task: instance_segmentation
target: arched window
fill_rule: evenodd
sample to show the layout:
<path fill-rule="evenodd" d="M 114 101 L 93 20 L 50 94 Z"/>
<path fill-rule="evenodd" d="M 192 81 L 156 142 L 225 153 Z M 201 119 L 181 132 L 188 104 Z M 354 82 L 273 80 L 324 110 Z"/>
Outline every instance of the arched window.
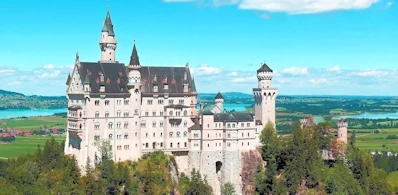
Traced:
<path fill-rule="evenodd" d="M 81 125 L 80 123 L 79 128 L 82 129 L 82 124 Z"/>
<path fill-rule="evenodd" d="M 187 133 L 189 132 L 185 131 L 184 133 L 184 137 L 187 137 Z"/>
<path fill-rule="evenodd" d="M 113 129 L 113 123 L 111 122 L 108 123 L 108 128 L 111 129 Z"/>
<path fill-rule="evenodd" d="M 187 142 L 185 142 L 184 145 L 185 149 L 187 146 Z"/>
<path fill-rule="evenodd" d="M 124 128 L 127 129 L 128 129 L 128 124 L 127 120 L 124 124 Z"/>
<path fill-rule="evenodd" d="M 150 147 L 149 146 L 148 143 L 145 144 L 146 148 Z"/>
<path fill-rule="evenodd" d="M 153 121 L 152 125 L 154 126 L 152 127 L 156 127 L 156 121 Z"/>
<path fill-rule="evenodd" d="M 161 142 L 160 145 L 160 147 L 163 147 L 163 142 Z"/>
<path fill-rule="evenodd" d="M 121 117 L 121 111 L 119 109 L 117 112 L 117 117 Z"/>
<path fill-rule="evenodd" d="M 95 130 L 99 130 L 100 128 L 100 123 L 99 122 L 95 122 L 94 127 Z"/>
<path fill-rule="evenodd" d="M 95 118 L 99 118 L 100 113 L 98 111 L 96 112 L 95 113 Z"/>
<path fill-rule="evenodd" d="M 173 132 L 170 132 L 169 135 L 171 137 L 173 137 Z"/>
<path fill-rule="evenodd" d="M 124 139 L 128 139 L 128 133 L 125 133 L 124 135 Z"/>
<path fill-rule="evenodd" d="M 180 148 L 180 143 L 178 141 L 177 146 L 177 148 Z"/>
<path fill-rule="evenodd" d="M 170 111 L 169 114 L 169 116 L 173 116 L 173 111 Z"/>
<path fill-rule="evenodd" d="M 129 112 L 128 111 L 124 111 L 124 117 L 129 117 Z"/>
<path fill-rule="evenodd" d="M 179 131 L 176 133 L 177 137 L 180 137 L 180 132 Z"/>
<path fill-rule="evenodd" d="M 121 122 L 117 122 L 117 129 L 121 129 Z"/>
<path fill-rule="evenodd" d="M 112 139 L 113 138 L 113 134 L 109 134 L 109 139 Z"/>
<path fill-rule="evenodd" d="M 163 127 L 163 121 L 160 121 L 160 127 Z"/>
<path fill-rule="evenodd" d="M 187 127 L 187 121 L 184 121 L 184 127 Z"/>
<path fill-rule="evenodd" d="M 109 111 L 106 111 L 105 113 L 105 117 L 108 118 L 109 116 Z"/>
<path fill-rule="evenodd" d="M 170 143 L 170 148 L 173 148 L 173 143 Z"/>
<path fill-rule="evenodd" d="M 135 114 L 138 114 L 138 109 L 135 109 L 134 113 L 135 111 Z"/>
<path fill-rule="evenodd" d="M 184 113 L 184 116 L 187 116 L 188 111 L 187 113 L 186 109 L 183 113 Z"/>

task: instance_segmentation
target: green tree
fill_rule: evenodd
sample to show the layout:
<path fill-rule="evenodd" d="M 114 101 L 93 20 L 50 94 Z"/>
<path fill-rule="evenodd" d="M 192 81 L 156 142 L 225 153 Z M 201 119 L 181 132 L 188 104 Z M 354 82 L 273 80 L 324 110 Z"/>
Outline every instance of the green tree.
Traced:
<path fill-rule="evenodd" d="M 350 138 L 350 142 L 349 142 L 352 147 L 354 147 L 356 139 L 356 135 L 355 131 L 352 131 L 351 137 Z"/>
<path fill-rule="evenodd" d="M 221 195 L 236 195 L 236 192 L 232 183 L 229 182 L 224 184 L 221 187 Z"/>

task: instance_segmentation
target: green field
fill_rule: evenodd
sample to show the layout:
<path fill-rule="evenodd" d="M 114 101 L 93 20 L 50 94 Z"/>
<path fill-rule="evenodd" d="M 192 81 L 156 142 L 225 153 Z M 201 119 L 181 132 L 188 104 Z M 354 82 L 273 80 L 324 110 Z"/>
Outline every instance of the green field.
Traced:
<path fill-rule="evenodd" d="M 38 129 L 46 127 L 47 128 L 57 128 L 66 129 L 66 118 L 64 118 L 56 116 L 47 116 L 45 117 L 40 117 L 20 118 L 11 119 L 4 121 L 5 120 L 0 121 L 0 128 L 17 128 L 21 130 L 31 130 Z M 6 125 L 2 124 L 6 121 Z"/>
<path fill-rule="evenodd" d="M 48 136 L 28 136 L 26 137 L 16 137 L 15 141 L 9 144 L 0 144 L 0 159 L 10 158 L 17 157 L 24 154 L 30 153 L 34 153 L 37 148 L 38 144 L 39 145 L 43 148 L 47 140 L 52 138 Z M 55 136 L 54 139 L 58 141 L 63 141 L 65 140 L 65 136 Z"/>
<path fill-rule="evenodd" d="M 371 133 L 370 129 L 368 134 L 355 134 L 357 135 L 356 140 L 356 146 L 361 149 L 369 150 L 374 151 L 393 151 L 398 152 L 398 139 L 387 139 L 385 138 L 389 135 L 397 135 L 398 137 L 398 131 L 397 127 L 392 129 L 386 129 L 379 133 Z M 384 144 L 387 147 L 383 147 Z M 365 130 L 360 130 L 363 131 Z"/>

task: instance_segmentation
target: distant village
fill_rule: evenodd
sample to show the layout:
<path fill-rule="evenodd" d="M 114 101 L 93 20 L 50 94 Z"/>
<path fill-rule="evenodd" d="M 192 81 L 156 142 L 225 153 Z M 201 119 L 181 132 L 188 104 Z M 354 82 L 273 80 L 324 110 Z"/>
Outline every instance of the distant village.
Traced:
<path fill-rule="evenodd" d="M 15 140 L 16 137 L 19 136 L 31 136 L 35 135 L 48 136 L 58 136 L 65 135 L 65 130 L 63 129 L 57 129 L 53 128 L 53 129 L 48 128 L 48 129 L 32 130 L 20 130 L 16 128 L 0 128 L 0 144 L 1 142 L 6 143 L 10 143 Z"/>

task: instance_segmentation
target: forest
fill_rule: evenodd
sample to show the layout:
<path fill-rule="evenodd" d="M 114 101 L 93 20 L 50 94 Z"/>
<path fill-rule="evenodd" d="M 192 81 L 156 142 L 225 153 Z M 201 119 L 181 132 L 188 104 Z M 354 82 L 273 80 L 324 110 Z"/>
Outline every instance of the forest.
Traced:
<path fill-rule="evenodd" d="M 330 127 L 330 123 L 321 123 L 309 129 L 301 129 L 297 122 L 293 127 L 292 134 L 287 136 L 277 136 L 273 125 L 268 123 L 262 132 L 261 139 L 263 146 L 259 149 L 262 159 L 254 169 L 255 175 L 249 183 L 254 183 L 254 190 L 246 192 L 253 194 L 374 194 L 394 194 L 398 191 L 387 182 L 387 173 L 398 170 L 397 158 L 381 154 L 373 159 L 369 152 L 360 150 L 354 146 L 355 140 L 354 136 L 347 145 L 338 145 L 326 130 Z M 98 143 L 98 156 L 93 160 L 94 166 L 86 165 L 84 170 L 80 170 L 74 157 L 63 155 L 63 145 L 50 138 L 42 149 L 40 145 L 34 153 L 7 160 L 0 160 L 0 194 L 62 194 L 66 192 L 70 194 L 170 194 L 209 195 L 213 193 L 211 188 L 197 170 L 192 170 L 191 174 L 187 175 L 178 172 L 178 166 L 174 158 L 159 151 L 145 155 L 137 161 L 112 162 L 109 142 L 103 141 Z M 231 184 L 227 183 L 221 186 L 223 195 L 232 195 L 237 193 Z M 335 159 L 323 161 L 320 151 L 331 150 Z"/>

